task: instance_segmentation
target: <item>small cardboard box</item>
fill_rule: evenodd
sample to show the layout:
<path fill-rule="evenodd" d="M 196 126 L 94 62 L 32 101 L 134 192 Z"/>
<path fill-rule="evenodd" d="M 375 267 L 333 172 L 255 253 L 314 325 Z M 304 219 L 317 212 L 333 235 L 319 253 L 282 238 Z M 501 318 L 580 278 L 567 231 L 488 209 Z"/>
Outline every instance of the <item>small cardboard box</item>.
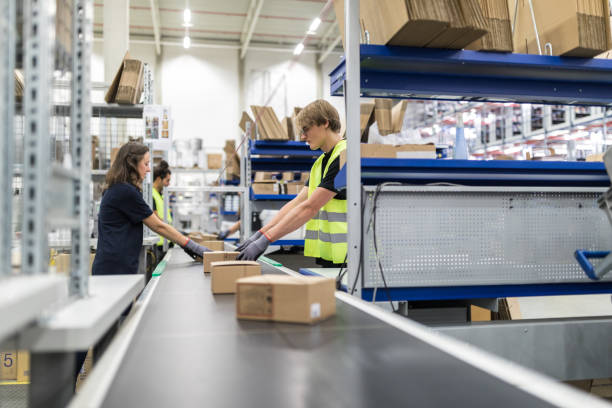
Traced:
<path fill-rule="evenodd" d="M 300 182 L 291 182 L 286 184 L 286 194 L 291 195 L 295 195 L 299 194 L 304 186 L 304 183 Z"/>
<path fill-rule="evenodd" d="M 22 350 L 17 351 L 17 373 L 16 380 L 19 382 L 26 382 L 30 381 L 30 355 L 28 351 Z"/>
<path fill-rule="evenodd" d="M 278 173 L 276 172 L 269 172 L 257 171 L 256 173 L 255 171 L 255 176 L 254 181 L 257 182 L 268 181 L 272 181 L 276 180 L 275 177 Z"/>
<path fill-rule="evenodd" d="M 253 193 L 256 194 L 263 194 L 268 195 L 275 194 L 279 194 L 279 184 L 275 181 L 271 180 L 269 181 L 254 182 L 252 185 Z"/>
<path fill-rule="evenodd" d="M 10 349 L 0 350 L 0 381 L 13 381 L 17 379 L 17 363 L 18 355 L 16 350 Z"/>
<path fill-rule="evenodd" d="M 206 241 L 202 241 L 201 245 L 213 251 L 224 251 L 225 248 L 224 241 L 214 240 L 210 240 Z"/>
<path fill-rule="evenodd" d="M 222 164 L 222 154 L 218 154 L 217 153 L 213 154 L 207 154 L 207 163 L 208 169 L 220 169 Z"/>
<path fill-rule="evenodd" d="M 195 242 L 201 245 L 202 245 L 203 242 L 208 241 L 212 241 L 217 239 L 217 236 L 212 234 L 197 232 L 192 232 L 188 234 L 188 237 Z"/>
<path fill-rule="evenodd" d="M 261 275 L 261 265 L 254 261 L 224 261 L 220 262 L 211 262 L 211 289 L 213 294 L 232 294 L 236 292 L 236 281 L 241 278 L 253 276 Z"/>
<path fill-rule="evenodd" d="M 335 280 L 331 278 L 315 277 L 299 277 L 283 275 L 262 275 L 253 277 L 242 278 L 236 281 L 236 311 L 238 319 L 260 320 L 311 324 L 325 319 L 335 314 L 336 304 L 334 293 L 335 289 Z"/>
<path fill-rule="evenodd" d="M 216 262 L 231 261 L 235 260 L 239 253 L 234 251 L 215 251 L 209 252 L 204 253 L 203 260 L 203 269 L 204 273 L 211 273 L 211 263 Z"/>

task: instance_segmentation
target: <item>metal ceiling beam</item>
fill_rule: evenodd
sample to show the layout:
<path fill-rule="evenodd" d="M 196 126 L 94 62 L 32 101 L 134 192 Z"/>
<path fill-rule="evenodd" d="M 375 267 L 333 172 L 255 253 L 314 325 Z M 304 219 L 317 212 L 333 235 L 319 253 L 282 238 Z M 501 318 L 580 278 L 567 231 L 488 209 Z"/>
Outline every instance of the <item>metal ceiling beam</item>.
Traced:
<path fill-rule="evenodd" d="M 255 27 L 259 17 L 259 15 L 263 6 L 264 0 L 253 0 L 257 2 L 246 31 L 246 36 L 243 38 L 241 35 L 241 46 L 240 59 L 244 58 L 248 49 Z M 244 28 L 243 30 L 243 36 L 245 33 Z M 251 11 L 251 5 L 248 10 Z M 254 2 L 252 0 L 251 4 Z M 249 17 L 247 14 L 247 19 Z"/>
<path fill-rule="evenodd" d="M 318 59 L 318 63 L 321 64 L 330 54 L 337 46 L 341 41 L 343 37 L 339 36 L 327 47 L 327 48 L 321 55 Z"/>
<path fill-rule="evenodd" d="M 150 7 L 152 19 L 153 29 L 155 42 L 156 54 L 159 55 L 161 54 L 161 45 L 160 41 L 161 39 L 160 26 L 161 28 L 159 6 L 156 0 L 150 0 Z"/>

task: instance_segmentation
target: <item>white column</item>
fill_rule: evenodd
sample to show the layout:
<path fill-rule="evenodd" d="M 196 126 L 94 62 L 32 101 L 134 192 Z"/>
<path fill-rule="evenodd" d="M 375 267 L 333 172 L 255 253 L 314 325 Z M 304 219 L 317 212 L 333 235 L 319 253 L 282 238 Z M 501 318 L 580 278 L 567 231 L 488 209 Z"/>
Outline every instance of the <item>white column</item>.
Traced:
<path fill-rule="evenodd" d="M 103 30 L 104 79 L 105 83 L 110 84 L 122 60 L 125 53 L 129 48 L 129 0 L 105 0 L 104 5 L 103 19 L 104 25 Z"/>

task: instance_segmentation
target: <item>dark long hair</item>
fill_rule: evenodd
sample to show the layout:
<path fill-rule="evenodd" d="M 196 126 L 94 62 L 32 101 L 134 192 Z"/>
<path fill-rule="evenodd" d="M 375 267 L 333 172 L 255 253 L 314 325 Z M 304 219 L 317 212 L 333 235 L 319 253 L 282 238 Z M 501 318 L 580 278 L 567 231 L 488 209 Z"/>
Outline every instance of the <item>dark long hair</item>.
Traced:
<path fill-rule="evenodd" d="M 167 175 L 171 174 L 171 169 L 170 171 L 169 165 L 165 160 L 161 160 L 159 164 L 158 165 L 154 167 L 153 176 L 153 178 L 154 182 L 158 178 L 165 179 Z"/>
<path fill-rule="evenodd" d="M 137 142 L 128 142 L 120 148 L 105 178 L 106 184 L 105 190 L 118 183 L 129 183 L 141 190 L 141 180 L 139 180 L 138 168 L 138 164 L 149 150 L 147 146 Z"/>

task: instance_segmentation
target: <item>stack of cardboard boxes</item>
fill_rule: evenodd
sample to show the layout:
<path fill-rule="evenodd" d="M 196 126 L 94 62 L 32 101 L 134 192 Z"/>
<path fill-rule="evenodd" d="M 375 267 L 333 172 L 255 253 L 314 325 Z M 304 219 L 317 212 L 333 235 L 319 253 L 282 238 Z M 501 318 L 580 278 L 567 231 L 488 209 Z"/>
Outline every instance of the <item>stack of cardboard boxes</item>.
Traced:
<path fill-rule="evenodd" d="M 257 127 L 260 140 L 290 140 L 287 133 L 278 119 L 274 111 L 271 107 L 263 106 L 250 106 L 253 113 Z"/>
<path fill-rule="evenodd" d="M 304 186 L 305 181 L 308 179 L 308 173 L 299 173 L 299 179 L 296 179 L 297 174 L 293 172 L 285 172 L 281 173 L 269 172 L 256 172 L 252 188 L 254 194 L 263 194 L 267 195 L 274 194 L 284 194 L 295 195 L 299 193 Z"/>
<path fill-rule="evenodd" d="M 224 149 L 225 154 L 226 158 L 226 174 L 225 176 L 227 180 L 232 180 L 240 178 L 240 160 L 238 155 L 236 151 L 236 144 L 234 140 L 227 140 Z"/>

